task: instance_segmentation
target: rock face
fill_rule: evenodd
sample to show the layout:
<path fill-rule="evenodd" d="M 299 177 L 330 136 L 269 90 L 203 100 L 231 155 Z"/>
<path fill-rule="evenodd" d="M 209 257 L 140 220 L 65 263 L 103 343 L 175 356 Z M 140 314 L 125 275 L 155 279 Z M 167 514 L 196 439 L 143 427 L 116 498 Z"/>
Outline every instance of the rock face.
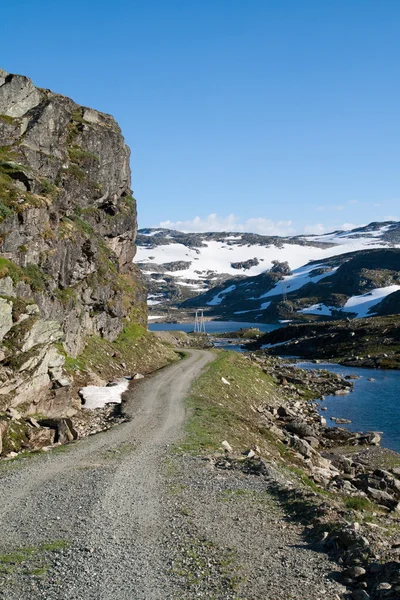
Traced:
<path fill-rule="evenodd" d="M 133 263 L 137 226 L 135 201 L 130 188 L 129 152 L 118 125 L 111 116 L 77 105 L 70 99 L 47 90 L 36 88 L 29 78 L 0 71 L 0 411 L 15 405 L 24 414 L 68 414 L 71 410 L 68 378 L 63 371 L 64 353 L 76 357 L 84 348 L 87 336 L 95 335 L 111 341 L 117 339 L 127 321 L 146 324 L 145 292 L 138 268 Z"/>

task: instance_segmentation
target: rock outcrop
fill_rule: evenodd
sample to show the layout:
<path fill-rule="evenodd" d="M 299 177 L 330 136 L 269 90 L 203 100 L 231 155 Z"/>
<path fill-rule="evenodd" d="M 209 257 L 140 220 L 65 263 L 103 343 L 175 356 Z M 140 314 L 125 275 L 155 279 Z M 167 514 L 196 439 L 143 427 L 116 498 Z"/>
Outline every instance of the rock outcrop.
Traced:
<path fill-rule="evenodd" d="M 0 412 L 16 406 L 22 415 L 35 414 L 67 417 L 74 409 L 69 391 L 71 383 L 63 368 L 65 356 L 76 357 L 82 352 L 89 336 L 97 336 L 112 342 L 118 338 L 127 323 L 146 324 L 145 292 L 138 268 L 133 263 L 137 226 L 135 201 L 130 188 L 129 151 L 118 125 L 111 116 L 78 105 L 67 97 L 36 87 L 29 78 L 0 71 Z"/>

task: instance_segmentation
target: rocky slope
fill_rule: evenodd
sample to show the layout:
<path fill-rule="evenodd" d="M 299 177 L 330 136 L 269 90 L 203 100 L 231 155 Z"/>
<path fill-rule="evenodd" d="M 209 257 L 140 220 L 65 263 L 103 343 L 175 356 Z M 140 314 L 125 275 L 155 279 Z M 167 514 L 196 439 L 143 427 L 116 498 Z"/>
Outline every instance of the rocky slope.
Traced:
<path fill-rule="evenodd" d="M 373 368 L 400 368 L 400 324 L 398 316 L 382 316 L 354 320 L 301 324 L 292 324 L 262 335 L 252 344 L 253 348 L 262 349 L 271 354 L 298 356 L 315 359 L 334 359 L 349 366 L 357 366 Z"/>
<path fill-rule="evenodd" d="M 246 321 L 276 322 L 280 320 L 311 321 L 329 318 L 339 319 L 345 317 L 361 317 L 379 314 L 396 314 L 400 312 L 399 296 L 400 286 L 400 248 L 388 248 L 384 249 L 359 250 L 353 253 L 342 254 L 320 261 L 313 261 L 291 273 L 285 263 L 277 263 L 268 271 L 260 275 L 243 279 L 231 279 L 201 295 L 186 301 L 182 306 L 207 307 L 210 314 L 236 319 L 245 317 Z"/>
<path fill-rule="evenodd" d="M 244 320 L 267 321 L 290 318 L 309 320 L 319 316 L 298 312 L 313 307 L 319 300 L 318 289 L 307 289 L 307 285 L 332 276 L 341 265 L 352 260 L 350 269 L 361 272 L 361 262 L 355 259 L 375 250 L 382 250 L 382 255 L 376 255 L 375 266 L 371 269 L 399 271 L 399 265 L 390 267 L 384 262 L 391 257 L 383 252 L 400 247 L 400 224 L 393 222 L 375 223 L 346 232 L 340 231 L 320 236 L 299 236 L 283 238 L 244 233 L 190 233 L 161 229 L 139 229 L 137 261 L 145 277 L 149 290 L 148 302 L 151 313 L 165 315 L 179 308 L 203 307 L 213 316 L 217 315 L 240 320 L 243 314 L 248 313 Z M 334 299 L 333 307 L 341 307 L 355 293 L 369 291 L 369 287 L 361 286 L 351 294 L 343 280 L 343 291 L 336 292 L 343 295 Z M 289 294 L 296 301 L 293 306 L 279 305 Z M 377 278 L 377 285 L 386 280 L 393 281 L 393 277 L 385 278 L 383 273 Z M 385 289 L 380 295 L 387 295 L 391 290 Z M 301 288 L 301 294 L 292 295 Z M 396 283 L 384 285 L 385 288 Z M 288 318 L 288 312 L 294 313 Z M 320 300 L 325 300 L 323 293 Z"/>
<path fill-rule="evenodd" d="M 65 369 L 65 362 L 70 375 L 76 370 L 75 358 L 82 353 L 91 339 L 97 349 L 103 342 L 114 343 L 120 336 L 138 338 L 132 326 L 147 324 L 146 294 L 139 269 L 131 263 L 135 254 L 136 220 L 136 204 L 130 188 L 129 151 L 118 125 L 111 116 L 78 105 L 71 99 L 35 86 L 29 78 L 0 71 L 0 412 L 16 407 L 21 415 L 71 416 L 80 405 L 71 394 L 71 379 Z M 118 361 L 128 362 L 118 350 Z M 113 364 L 113 354 L 109 352 L 109 367 Z"/>

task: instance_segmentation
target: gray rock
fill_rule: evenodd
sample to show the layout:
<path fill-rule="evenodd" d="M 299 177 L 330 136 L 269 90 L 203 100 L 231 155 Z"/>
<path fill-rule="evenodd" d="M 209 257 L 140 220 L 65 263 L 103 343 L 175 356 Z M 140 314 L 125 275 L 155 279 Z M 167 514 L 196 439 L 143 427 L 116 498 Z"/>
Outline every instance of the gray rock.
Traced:
<path fill-rule="evenodd" d="M 0 297 L 0 342 L 9 331 L 12 327 L 13 323 L 12 314 L 12 303 L 5 299 Z"/>
<path fill-rule="evenodd" d="M 5 82 L 5 80 L 8 74 L 6 71 L 0 68 L 0 86 L 2 86 Z"/>
<path fill-rule="evenodd" d="M 4 277 L 5 278 L 0 279 L 0 294 L 1 296 L 14 297 L 16 295 L 12 279 L 8 276 Z"/>
<path fill-rule="evenodd" d="M 39 104 L 42 100 L 42 95 L 29 78 L 18 75 L 8 75 L 3 83 L 0 87 L 0 114 L 12 117 L 21 117 L 31 109 Z"/>

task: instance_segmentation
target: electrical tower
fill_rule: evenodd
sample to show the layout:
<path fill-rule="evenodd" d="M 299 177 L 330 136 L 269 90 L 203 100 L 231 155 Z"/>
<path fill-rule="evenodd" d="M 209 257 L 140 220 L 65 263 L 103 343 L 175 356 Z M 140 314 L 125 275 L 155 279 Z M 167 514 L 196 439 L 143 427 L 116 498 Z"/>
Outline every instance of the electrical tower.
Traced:
<path fill-rule="evenodd" d="M 199 310 L 198 312 L 196 309 L 195 318 L 194 329 L 194 333 L 206 333 L 204 315 L 203 310 Z"/>

